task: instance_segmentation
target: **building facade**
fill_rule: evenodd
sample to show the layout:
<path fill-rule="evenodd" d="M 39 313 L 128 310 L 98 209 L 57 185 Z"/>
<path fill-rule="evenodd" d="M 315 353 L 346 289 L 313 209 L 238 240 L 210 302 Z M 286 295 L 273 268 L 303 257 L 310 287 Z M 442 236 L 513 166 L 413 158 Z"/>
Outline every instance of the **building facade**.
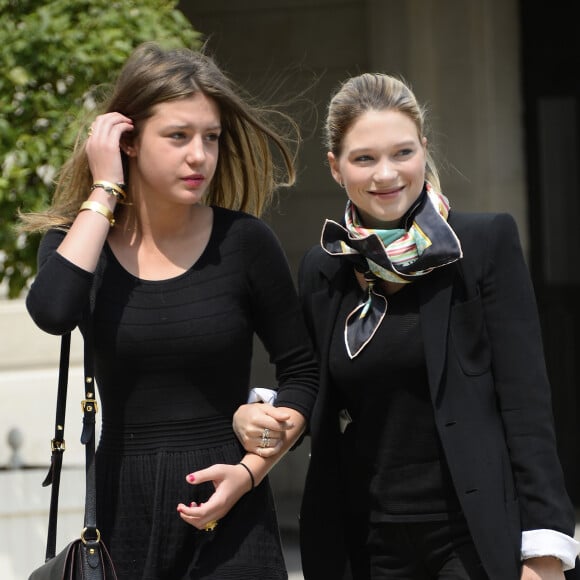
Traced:
<path fill-rule="evenodd" d="M 578 78 L 580 59 L 570 4 L 557 0 L 548 6 L 523 0 L 334 0 L 214 0 L 210 3 L 182 1 L 179 7 L 206 38 L 208 50 L 231 76 L 257 97 L 289 102 L 289 108 L 301 124 L 304 139 L 299 160 L 300 175 L 296 187 L 281 193 L 278 206 L 267 217 L 282 240 L 294 271 L 307 246 L 317 243 L 324 218 L 341 216 L 345 195 L 330 177 L 321 138 L 326 104 L 332 91 L 348 76 L 367 71 L 390 72 L 404 77 L 430 111 L 432 144 L 441 165 L 443 189 L 455 210 L 509 211 L 517 221 L 536 290 L 545 337 L 546 356 L 551 377 L 559 446 L 570 492 L 576 505 L 580 505 L 580 470 L 576 451 L 580 442 L 580 401 L 578 378 L 580 351 L 578 294 L 580 289 L 579 246 L 576 224 L 580 216 L 579 173 L 580 145 L 580 82 Z M 269 380 L 263 355 L 256 366 L 256 379 L 261 383 Z M 294 474 L 304 465 L 303 457 L 288 460 Z"/>

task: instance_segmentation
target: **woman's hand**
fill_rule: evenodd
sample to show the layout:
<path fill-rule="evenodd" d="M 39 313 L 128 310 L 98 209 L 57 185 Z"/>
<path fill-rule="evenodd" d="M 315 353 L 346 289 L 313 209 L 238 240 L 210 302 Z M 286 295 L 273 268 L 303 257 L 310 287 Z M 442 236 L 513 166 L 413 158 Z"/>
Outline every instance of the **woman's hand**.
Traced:
<path fill-rule="evenodd" d="M 125 183 L 121 155 L 121 138 L 124 133 L 133 131 L 133 123 L 131 119 L 119 113 L 113 112 L 97 116 L 89 130 L 89 136 L 86 142 L 86 151 L 90 170 L 94 181 L 105 180 L 117 183 Z"/>
<path fill-rule="evenodd" d="M 217 521 L 219 526 L 219 520 L 224 517 L 241 497 L 252 489 L 252 483 L 245 468 L 240 465 L 215 464 L 205 469 L 187 475 L 186 479 L 188 483 L 195 485 L 206 482 L 212 482 L 215 490 L 206 503 L 200 504 L 193 503 L 188 506 L 182 503 L 178 504 L 177 510 L 182 520 L 200 530 L 204 530 L 207 524 Z"/>
<path fill-rule="evenodd" d="M 247 452 L 254 453 L 266 458 L 274 456 L 281 450 L 286 439 L 286 432 L 295 426 L 287 410 L 264 403 L 242 404 L 235 413 L 233 419 L 233 429 L 244 448 Z"/>
<path fill-rule="evenodd" d="M 521 580 L 564 580 L 565 576 L 562 567 L 562 562 L 557 558 L 549 556 L 544 557 L 537 557 L 524 560 L 522 568 Z"/>

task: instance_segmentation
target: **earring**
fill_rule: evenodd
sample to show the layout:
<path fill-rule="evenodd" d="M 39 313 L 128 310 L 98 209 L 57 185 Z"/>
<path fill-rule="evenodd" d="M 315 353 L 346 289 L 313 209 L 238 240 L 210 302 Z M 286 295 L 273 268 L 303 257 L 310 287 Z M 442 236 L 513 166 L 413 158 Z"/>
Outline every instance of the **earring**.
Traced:
<path fill-rule="evenodd" d="M 341 179 L 339 182 L 340 187 L 344 189 L 345 189 L 345 185 L 343 181 Z"/>

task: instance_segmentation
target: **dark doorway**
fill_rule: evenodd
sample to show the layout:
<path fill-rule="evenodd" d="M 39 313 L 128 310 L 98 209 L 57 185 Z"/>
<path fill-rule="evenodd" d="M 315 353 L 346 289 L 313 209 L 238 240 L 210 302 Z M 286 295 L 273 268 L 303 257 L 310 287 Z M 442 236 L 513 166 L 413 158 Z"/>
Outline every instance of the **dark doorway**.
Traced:
<path fill-rule="evenodd" d="M 538 299 L 544 337 L 548 369 L 553 389 L 554 412 L 560 453 L 569 492 L 576 507 L 580 507 L 580 205 L 580 52 L 576 37 L 577 20 L 572 13 L 573 4 L 561 1 L 548 4 L 520 0 L 522 54 L 523 93 L 524 99 L 530 231 L 530 266 Z"/>

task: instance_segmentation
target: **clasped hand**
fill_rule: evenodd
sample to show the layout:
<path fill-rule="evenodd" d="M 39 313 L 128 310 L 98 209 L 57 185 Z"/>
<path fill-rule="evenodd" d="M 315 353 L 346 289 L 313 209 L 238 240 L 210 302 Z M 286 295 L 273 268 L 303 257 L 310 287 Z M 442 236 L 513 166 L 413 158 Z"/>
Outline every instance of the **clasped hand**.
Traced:
<path fill-rule="evenodd" d="M 287 410 L 265 403 L 250 403 L 241 405 L 235 413 L 233 419 L 233 429 L 244 448 L 248 452 L 257 454 L 264 458 L 273 457 L 281 451 L 286 441 L 287 432 L 295 426 Z"/>
<path fill-rule="evenodd" d="M 194 486 L 206 482 L 212 482 L 215 490 L 206 503 L 198 503 L 193 502 L 189 505 L 178 503 L 177 510 L 182 520 L 202 531 L 210 521 L 218 521 L 225 516 L 240 498 L 251 489 L 248 479 L 247 471 L 240 465 L 215 464 L 207 468 L 186 475 L 186 481 Z"/>
<path fill-rule="evenodd" d="M 205 503 L 178 504 L 177 510 L 181 518 L 187 523 L 203 531 L 209 522 L 223 518 L 243 495 L 251 489 L 246 469 L 239 465 L 216 464 L 204 469 L 197 471 L 186 476 L 188 483 L 195 485 L 205 482 L 213 482 L 215 491 Z M 283 449 L 287 440 L 287 433 L 296 426 L 291 414 L 287 410 L 263 403 L 252 403 L 240 406 L 234 415 L 233 426 L 236 435 L 247 452 L 259 455 L 265 459 L 274 457 Z"/>

